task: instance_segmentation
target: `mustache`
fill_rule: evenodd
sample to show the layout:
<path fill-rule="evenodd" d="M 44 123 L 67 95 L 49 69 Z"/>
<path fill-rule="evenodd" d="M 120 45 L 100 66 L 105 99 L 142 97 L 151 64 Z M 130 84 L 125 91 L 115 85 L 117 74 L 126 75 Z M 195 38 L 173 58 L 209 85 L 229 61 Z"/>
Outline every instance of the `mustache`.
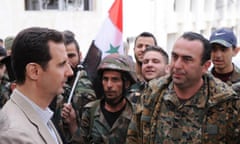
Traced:
<path fill-rule="evenodd" d="M 111 90 L 108 90 L 104 91 L 104 93 L 114 93 L 116 92 Z"/>
<path fill-rule="evenodd" d="M 185 74 L 185 71 L 183 70 L 175 69 L 171 69 L 170 73 L 173 74 Z"/>
<path fill-rule="evenodd" d="M 115 96 L 116 95 L 116 91 L 110 90 L 106 90 L 108 91 L 104 91 L 104 94 L 106 98 L 109 97 Z"/>

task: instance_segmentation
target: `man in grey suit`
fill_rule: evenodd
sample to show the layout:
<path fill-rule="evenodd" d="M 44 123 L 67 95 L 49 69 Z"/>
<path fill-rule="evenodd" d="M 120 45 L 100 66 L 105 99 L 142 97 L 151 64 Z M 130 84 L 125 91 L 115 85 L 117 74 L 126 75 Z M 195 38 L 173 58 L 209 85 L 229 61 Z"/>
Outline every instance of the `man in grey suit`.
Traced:
<path fill-rule="evenodd" d="M 69 64 L 68 63 L 68 59 L 64 44 L 62 33 L 52 29 L 36 27 L 33 27 L 22 30 L 16 37 L 13 43 L 11 60 L 14 73 L 16 80 L 16 87 L 7 103 L 3 106 L 2 110 L 7 116 L 9 120 L 9 129 L 18 131 L 22 133 L 27 137 L 31 138 L 35 144 L 62 144 L 62 141 L 51 120 L 53 113 L 48 107 L 54 97 L 64 92 L 63 87 L 68 77 L 72 75 L 73 73 Z"/>
<path fill-rule="evenodd" d="M 5 114 L 0 110 L 0 144 L 35 144 L 34 141 L 32 141 L 30 137 L 21 132 L 15 130 L 9 129 L 9 122 Z"/>

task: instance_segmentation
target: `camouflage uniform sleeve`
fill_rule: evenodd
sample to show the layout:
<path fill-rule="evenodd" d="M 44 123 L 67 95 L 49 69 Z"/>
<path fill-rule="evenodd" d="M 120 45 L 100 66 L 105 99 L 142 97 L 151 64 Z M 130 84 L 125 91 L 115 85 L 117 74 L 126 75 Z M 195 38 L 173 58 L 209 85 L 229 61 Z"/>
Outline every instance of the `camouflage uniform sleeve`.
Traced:
<path fill-rule="evenodd" d="M 134 107 L 134 112 L 130 123 L 128 127 L 126 143 L 129 144 L 138 144 L 142 142 L 141 137 L 141 132 L 140 134 L 141 128 L 140 129 L 141 125 L 141 120 L 143 109 L 145 95 L 147 91 L 147 90 L 146 86 L 145 89 L 140 90 L 143 92 L 139 97 L 136 103 L 135 105 L 134 103 L 133 109 Z"/>
<path fill-rule="evenodd" d="M 85 108 L 82 114 L 82 120 L 80 124 L 80 127 L 78 129 L 73 135 L 70 143 L 73 144 L 85 144 L 89 143 L 89 137 L 88 139 L 89 135 L 90 124 L 91 122 L 90 123 L 91 112 L 90 114 L 91 110 L 90 108 L 86 108 L 86 110 Z"/>
<path fill-rule="evenodd" d="M 139 137 L 140 133 L 139 135 L 140 127 L 139 129 L 141 114 L 141 112 L 135 112 L 132 117 L 131 121 L 128 128 L 127 135 L 126 143 L 129 144 L 139 144 L 140 142 L 140 135 Z"/>
<path fill-rule="evenodd" d="M 130 98 L 130 102 L 132 103 L 133 109 L 133 115 L 130 123 L 128 127 L 126 143 L 129 144 L 137 144 L 141 142 L 140 140 L 141 138 L 140 133 L 139 133 L 141 129 L 140 130 L 141 119 L 143 107 L 143 103 L 145 95 L 144 96 L 145 92 L 143 91 L 145 91 L 147 87 L 146 88 L 146 83 L 137 83 L 130 88 L 132 88 L 128 94 L 129 94 L 128 98 Z"/>
<path fill-rule="evenodd" d="M 228 117 L 227 130 L 229 130 L 229 132 L 227 132 L 227 135 L 230 135 L 226 137 L 230 139 L 227 139 L 228 144 L 229 143 L 240 143 L 240 138 L 239 140 L 240 134 L 240 99 L 238 98 L 239 99 L 230 104 L 230 107 L 231 109 L 227 109 L 228 114 L 227 116 Z M 230 116 L 228 116 L 228 115 L 232 115 Z M 232 109 L 232 111 L 230 110 Z"/>
<path fill-rule="evenodd" d="M 240 134 L 240 100 L 238 97 L 237 100 L 235 100 L 231 102 L 228 102 L 222 106 L 228 108 L 225 108 L 227 113 L 226 116 L 227 124 L 228 125 L 224 128 L 227 129 L 226 136 L 226 142 L 229 143 L 240 143 L 240 138 L 239 140 Z"/>
<path fill-rule="evenodd" d="M 203 127 L 203 143 L 215 144 L 216 143 L 231 143 L 235 144 L 240 143 L 240 138 L 239 140 L 240 134 L 240 113 L 239 115 L 240 109 L 240 100 L 238 96 L 234 97 L 224 101 L 219 101 L 217 105 L 214 106 L 209 108 L 206 119 L 206 123 Z"/>
<path fill-rule="evenodd" d="M 0 84 L 0 107 L 1 109 L 3 105 L 9 100 L 11 92 L 10 87 L 10 82 L 8 82 L 8 79 L 4 78 L 3 78 L 1 83 Z"/>

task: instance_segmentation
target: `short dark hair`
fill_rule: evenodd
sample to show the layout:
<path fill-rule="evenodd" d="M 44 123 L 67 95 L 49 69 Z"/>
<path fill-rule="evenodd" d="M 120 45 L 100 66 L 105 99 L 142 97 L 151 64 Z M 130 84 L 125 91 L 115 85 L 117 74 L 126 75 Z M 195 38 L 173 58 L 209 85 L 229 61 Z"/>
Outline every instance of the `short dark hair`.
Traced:
<path fill-rule="evenodd" d="M 27 64 L 33 62 L 39 64 L 45 71 L 46 67 L 47 69 L 48 63 L 51 59 L 52 58 L 50 52 L 48 42 L 51 41 L 58 43 L 64 43 L 64 41 L 62 33 L 58 31 L 52 29 L 37 27 L 32 27 L 23 30 L 19 32 L 15 39 L 13 43 L 11 56 L 12 64 L 13 69 L 16 80 L 16 83 L 21 84 L 25 82 L 26 77 L 25 75 L 26 69 L 25 69 Z"/>
<path fill-rule="evenodd" d="M 166 64 L 170 63 L 169 62 L 169 57 L 166 51 L 162 50 L 164 49 L 159 46 L 148 46 L 144 51 L 144 55 L 146 52 L 153 51 L 158 52 L 162 55 L 164 59 Z"/>
<path fill-rule="evenodd" d="M 0 42 L 4 43 L 3 42 L 3 39 L 0 38 Z"/>
<path fill-rule="evenodd" d="M 70 43 L 74 43 L 76 47 L 77 52 L 80 53 L 80 48 L 78 43 L 75 38 L 75 35 L 72 31 L 66 30 L 64 31 L 63 32 L 64 40 L 64 44 L 67 45 L 72 44 Z"/>
<path fill-rule="evenodd" d="M 211 46 L 209 40 L 205 38 L 200 34 L 193 32 L 185 32 L 181 37 L 183 38 L 191 41 L 195 40 L 199 40 L 203 45 L 203 50 L 201 64 L 203 65 L 206 61 L 210 60 L 211 56 Z"/>
<path fill-rule="evenodd" d="M 155 46 L 156 44 L 157 46 L 157 41 L 155 37 L 152 33 L 148 32 L 143 32 L 141 33 L 137 36 L 135 40 L 134 45 L 136 45 L 136 41 L 137 41 L 139 37 L 149 37 L 153 38 Z"/>

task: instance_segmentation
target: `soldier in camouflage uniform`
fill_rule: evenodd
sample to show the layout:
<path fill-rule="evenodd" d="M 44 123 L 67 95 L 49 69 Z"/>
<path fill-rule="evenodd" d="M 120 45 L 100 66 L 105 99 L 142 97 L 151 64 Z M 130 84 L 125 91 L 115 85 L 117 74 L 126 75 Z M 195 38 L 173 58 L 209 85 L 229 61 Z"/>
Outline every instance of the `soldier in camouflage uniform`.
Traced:
<path fill-rule="evenodd" d="M 185 144 L 189 143 L 200 144 L 213 144 L 240 143 L 239 135 L 240 131 L 240 99 L 232 89 L 225 83 L 215 78 L 207 71 L 211 63 L 210 58 L 210 49 L 211 49 L 209 41 L 199 34 L 191 32 L 186 32 L 176 42 L 173 48 L 170 66 L 171 75 L 164 76 L 163 78 L 150 81 L 148 87 L 143 93 L 146 97 L 142 110 L 134 114 L 128 130 L 127 143 L 130 144 Z"/>
<path fill-rule="evenodd" d="M 8 76 L 5 74 L 4 74 L 0 81 L 0 109 L 1 109 L 3 105 L 8 101 L 6 100 L 9 100 L 11 92 L 10 87 L 10 83 L 8 79 Z M 1 68 L 1 63 L 0 66 Z"/>
<path fill-rule="evenodd" d="M 11 50 L 14 38 L 13 36 L 8 36 L 4 41 L 5 49 L 1 47 L 0 50 L 0 67 L 1 71 L 0 78 L 0 108 L 3 106 L 10 97 L 10 95 L 15 87 L 15 81 L 14 83 L 15 77 L 14 79 L 13 72 L 11 66 L 10 58 Z"/>
<path fill-rule="evenodd" d="M 236 55 L 237 53 L 237 39 L 235 35 L 232 30 L 226 28 L 222 28 L 213 32 L 211 36 L 210 37 L 210 42 L 212 47 L 211 54 L 211 58 L 214 66 L 211 70 L 211 73 L 216 77 L 227 83 L 228 85 L 233 86 L 231 85 L 237 82 L 240 82 L 240 70 L 237 66 L 232 63 L 232 57 Z M 240 91 L 237 89 L 234 90 L 240 94 Z"/>
<path fill-rule="evenodd" d="M 73 84 L 76 77 L 77 72 L 81 72 L 75 88 L 74 90 L 73 97 L 71 101 L 73 107 L 76 111 L 76 121 L 78 125 L 80 125 L 81 117 L 84 105 L 91 101 L 96 100 L 96 96 L 92 83 L 89 79 L 87 73 L 84 69 L 83 67 L 79 67 L 80 65 L 81 57 L 81 53 L 79 49 L 79 46 L 77 42 L 74 37 L 73 33 L 69 31 L 65 31 L 63 32 L 65 43 L 66 49 L 68 56 L 69 62 L 74 72 L 74 76 L 70 77 L 67 82 L 65 86 L 65 92 L 61 95 L 58 96 L 55 100 L 57 104 L 56 105 L 56 109 L 55 114 L 53 118 L 54 123 L 55 123 L 57 128 L 59 131 L 62 138 L 65 143 L 71 138 L 71 133 L 69 129 L 69 125 L 62 119 L 61 114 L 61 110 L 65 102 L 66 103 L 67 103 Z"/>
<path fill-rule="evenodd" d="M 168 55 L 161 47 L 155 46 L 149 46 L 144 50 L 142 64 L 142 72 L 141 72 L 144 79 L 144 81 L 138 81 L 136 84 L 132 85 L 127 96 L 130 101 L 135 104 L 136 103 L 141 103 L 140 96 L 147 84 L 147 82 L 155 78 L 157 78 L 165 75 L 166 73 L 167 75 L 168 65 Z"/>
<path fill-rule="evenodd" d="M 2 61 L 6 56 L 6 50 L 2 47 L 0 45 L 0 108 L 2 108 L 2 107 L 6 102 L 9 98 L 10 94 L 9 79 L 7 74 L 6 71 L 6 67 L 4 63 Z"/>
<path fill-rule="evenodd" d="M 103 99 L 88 103 L 85 107 L 85 110 L 82 116 L 82 120 L 81 125 L 77 130 L 76 128 L 72 139 L 72 143 L 84 143 L 82 144 L 91 143 L 97 143 L 114 144 L 125 143 L 127 133 L 128 125 L 131 119 L 133 111 L 131 103 L 125 97 L 127 90 L 131 84 L 135 83 L 136 79 L 134 74 L 132 70 L 129 65 L 129 61 L 128 57 L 117 54 L 110 54 L 103 59 L 98 68 L 98 73 L 101 78 L 102 85 L 104 92 Z M 63 115 L 68 116 L 72 110 L 71 107 L 65 107 Z"/>

